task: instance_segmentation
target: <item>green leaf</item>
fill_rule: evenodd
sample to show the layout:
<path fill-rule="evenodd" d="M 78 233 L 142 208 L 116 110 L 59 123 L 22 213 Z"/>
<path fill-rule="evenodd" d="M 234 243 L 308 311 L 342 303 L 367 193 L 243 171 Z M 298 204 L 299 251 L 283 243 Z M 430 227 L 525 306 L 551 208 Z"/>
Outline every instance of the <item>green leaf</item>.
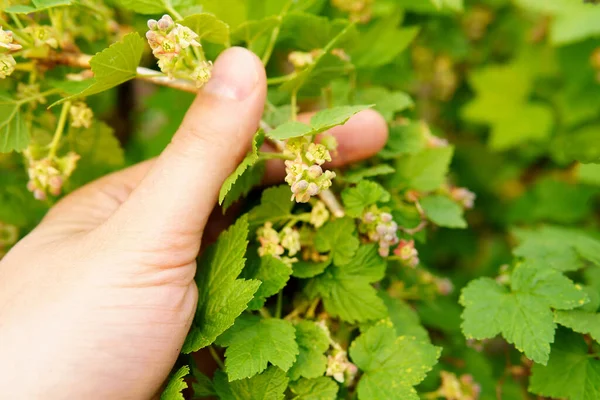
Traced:
<path fill-rule="evenodd" d="M 110 89 L 136 77 L 137 73 L 137 68 L 140 62 L 144 46 L 144 41 L 138 33 L 134 32 L 128 34 L 120 41 L 113 44 L 101 52 L 94 55 L 90 61 L 91 67 L 95 77 L 89 80 L 89 86 L 80 93 L 70 96 L 52 104 L 51 107 L 73 99 L 90 96 Z"/>
<path fill-rule="evenodd" d="M 125 155 L 120 143 L 116 137 L 112 128 L 103 122 L 95 121 L 91 127 L 84 129 L 71 127 L 69 131 L 69 137 L 72 138 L 69 149 L 80 155 L 81 159 L 77 162 L 77 167 L 67 184 L 70 191 L 109 173 L 117 170 L 121 168 L 125 165 Z"/>
<path fill-rule="evenodd" d="M 275 367 L 269 367 L 266 371 L 251 378 L 229 382 L 226 374 L 220 370 L 216 371 L 214 381 L 215 388 L 220 400 L 283 400 L 285 391 L 288 385 L 288 379 L 284 371 Z"/>
<path fill-rule="evenodd" d="M 392 159 L 404 154 L 415 154 L 424 150 L 426 145 L 426 136 L 430 130 L 424 121 L 414 121 L 406 124 L 394 126 L 391 127 L 389 137 L 385 148 L 378 154 L 386 159 Z"/>
<path fill-rule="evenodd" d="M 397 159 L 395 164 L 396 172 L 394 175 L 390 175 L 389 184 L 401 188 L 405 188 L 414 189 L 420 191 L 432 191 L 440 187 L 443 183 L 445 179 L 453 153 L 453 147 L 441 147 L 437 148 L 426 149 L 418 153 L 404 155 Z"/>
<path fill-rule="evenodd" d="M 424 341 L 418 340 L 412 337 L 403 336 L 397 337 L 394 328 L 385 324 L 379 324 L 370 328 L 353 341 L 349 351 L 352 360 L 364 373 L 358 384 L 358 399 L 363 400 L 418 400 L 419 398 L 413 386 L 417 385 L 425 378 L 427 373 L 435 365 L 440 354 L 440 349 Z"/>
<path fill-rule="evenodd" d="M 367 104 L 374 104 L 374 109 L 377 111 L 389 122 L 393 120 L 395 115 L 399 112 L 413 107 L 414 103 L 409 95 L 400 91 L 391 91 L 384 87 L 380 86 L 373 86 L 360 90 L 357 94 L 357 99 L 360 103 Z"/>
<path fill-rule="evenodd" d="M 382 66 L 391 62 L 414 40 L 419 31 L 419 27 L 398 28 L 401 18 L 400 13 L 395 13 L 389 17 L 379 19 L 376 23 L 372 24 L 368 30 L 361 35 L 360 41 L 357 47 L 351 54 L 353 62 L 358 68 L 374 68 Z"/>
<path fill-rule="evenodd" d="M 439 226 L 451 228 L 466 228 L 467 224 L 463 217 L 464 209 L 448 197 L 441 195 L 431 195 L 420 200 L 420 203 L 424 210 L 429 220 Z"/>
<path fill-rule="evenodd" d="M 199 290 L 199 299 L 194 322 L 182 350 L 185 354 L 196 351 L 213 343 L 218 336 L 233 325 L 235 320 L 247 307 L 260 285 L 260 281 L 236 279 L 244 267 L 245 261 L 244 255 L 247 247 L 248 221 L 246 217 L 242 217 L 232 226 L 218 237 L 217 242 L 206 250 L 201 258 L 196 278 Z"/>
<path fill-rule="evenodd" d="M 463 118 L 472 122 L 490 125 L 491 131 L 489 142 L 490 147 L 495 150 L 504 150 L 528 141 L 546 139 L 550 133 L 553 122 L 552 111 L 548 106 L 536 103 L 527 102 L 532 85 L 532 76 L 529 65 L 523 60 L 519 59 L 511 64 L 499 66 L 490 66 L 470 74 L 470 82 L 478 96 L 463 108 L 462 112 Z"/>
<path fill-rule="evenodd" d="M 192 387 L 194 398 L 201 398 L 215 396 L 216 392 L 213 383 L 210 378 L 209 378 L 198 370 L 198 369 L 192 366 L 192 375 L 194 379 L 194 382 L 192 382 Z"/>
<path fill-rule="evenodd" d="M 266 319 L 248 315 L 240 318 L 232 328 L 219 338 L 219 344 L 227 348 L 225 355 L 225 366 L 230 381 L 238 380 L 251 377 L 264 371 L 270 363 L 287 372 L 293 365 L 299 352 L 298 346 L 295 339 L 295 328 L 289 321 L 274 318 Z"/>
<path fill-rule="evenodd" d="M 72 4 L 72 0 L 31 0 L 32 6 L 26 5 L 14 5 L 7 8 L 3 11 L 10 13 L 21 14 L 28 14 L 46 10 L 51 8 L 63 6 L 68 6 Z"/>
<path fill-rule="evenodd" d="M 394 326 L 397 335 L 401 336 L 403 335 L 416 337 L 418 339 L 425 341 L 429 341 L 429 335 L 426 329 L 422 326 L 417 313 L 409 304 L 400 299 L 392 298 L 387 292 L 379 291 L 379 296 L 384 302 L 388 310 L 389 317 Z"/>
<path fill-rule="evenodd" d="M 346 214 L 351 217 L 360 218 L 368 206 L 381 202 L 388 202 L 392 196 L 380 185 L 378 183 L 366 180 L 362 180 L 357 186 L 345 189 L 342 193 L 342 198 L 345 208 Z"/>
<path fill-rule="evenodd" d="M 275 222 L 282 219 L 288 218 L 291 214 L 292 209 L 294 204 L 291 200 L 291 193 L 289 185 L 280 185 L 280 186 L 269 188 L 263 191 L 260 205 L 252 209 L 248 215 L 248 218 L 251 226 L 261 225 L 268 221 Z"/>
<path fill-rule="evenodd" d="M 508 342 L 512 343 L 529 358 L 538 363 L 546 365 L 554 337 L 555 326 L 551 308 L 567 310 L 581 306 L 588 301 L 586 293 L 558 271 L 533 265 L 519 264 L 511 275 L 511 291 L 489 278 L 480 278 L 468 284 L 462 291 L 460 302 L 464 307 L 462 328 L 466 338 L 482 339 L 491 338 L 501 333 Z"/>
<path fill-rule="evenodd" d="M 395 172 L 395 169 L 390 166 L 386 164 L 382 164 L 371 167 L 352 171 L 347 171 L 344 175 L 344 180 L 350 183 L 358 183 L 364 179 L 367 178 L 390 174 Z"/>
<path fill-rule="evenodd" d="M 600 241 L 579 230 L 552 226 L 544 226 L 538 229 L 514 229 L 513 232 L 520 244 L 514 249 L 512 254 L 561 271 L 572 271 L 580 269 L 586 266 L 586 261 L 600 266 Z"/>
<path fill-rule="evenodd" d="M 309 297 L 321 296 L 326 310 L 331 316 L 338 317 L 350 323 L 363 322 L 384 318 L 388 313 L 384 303 L 370 283 L 380 281 L 385 274 L 386 264 L 385 260 L 380 257 L 374 245 L 361 246 L 349 263 L 341 267 L 331 266 L 322 274 L 314 278 L 309 284 L 306 290 Z"/>
<path fill-rule="evenodd" d="M 355 233 L 356 229 L 354 221 L 350 218 L 341 218 L 329 222 L 317 231 L 314 243 L 318 252 L 330 252 L 335 265 L 341 266 L 349 263 L 354 256 L 358 248 L 360 243 Z"/>
<path fill-rule="evenodd" d="M 298 344 L 299 353 L 295 363 L 289 371 L 288 374 L 291 380 L 294 381 L 302 377 L 307 378 L 316 378 L 321 376 L 325 373 L 327 365 L 327 357 L 323 354 L 329 349 L 329 339 L 327 333 L 315 323 L 311 321 L 304 320 L 296 325 L 296 340 Z"/>
<path fill-rule="evenodd" d="M 171 376 L 165 389 L 162 393 L 160 399 L 163 400 L 184 400 L 183 394 L 181 392 L 188 387 L 187 383 L 182 379 L 189 374 L 190 370 L 189 366 L 185 365 L 178 370 Z"/>
<path fill-rule="evenodd" d="M 313 130 L 313 134 L 317 134 L 328 130 L 336 126 L 343 125 L 353 116 L 360 112 L 373 107 L 372 105 L 357 105 L 353 106 L 343 106 L 325 109 L 318 112 L 311 118 L 311 126 Z"/>
<path fill-rule="evenodd" d="M 573 132 L 557 136 L 552 142 L 553 152 L 554 156 L 558 156 L 561 161 L 565 163 L 575 161 L 579 161 L 583 163 L 600 163 L 600 125 L 593 125 L 583 127 Z"/>
<path fill-rule="evenodd" d="M 293 271 L 292 275 L 297 278 L 310 278 L 320 274 L 324 272 L 327 267 L 331 264 L 332 260 L 330 258 L 325 261 L 317 263 L 308 261 L 300 260 L 293 264 Z"/>
<path fill-rule="evenodd" d="M 361 105 L 359 106 L 343 106 L 321 110 L 312 117 L 310 126 L 296 121 L 290 121 L 278 126 L 267 134 L 268 137 L 275 139 L 282 140 L 309 135 L 316 135 L 337 126 L 345 124 L 352 116 L 372 106 L 367 106 Z"/>
<path fill-rule="evenodd" d="M 231 34 L 231 38 L 234 43 L 243 42 L 246 46 L 249 49 L 257 54 L 263 54 L 274 29 L 279 25 L 279 18 L 276 16 L 272 16 L 259 20 L 246 21 L 240 24 Z"/>
<path fill-rule="evenodd" d="M 165 12 L 171 13 L 173 9 L 188 6 L 194 4 L 194 2 L 190 0 L 117 0 L 118 4 L 128 9 L 140 14 L 157 14 Z"/>
<path fill-rule="evenodd" d="M 600 361 L 588 354 L 588 346 L 580 336 L 572 333 L 559 331 L 555 343 L 552 347 L 552 352 L 548 364 L 544 366 L 537 364 L 533 364 L 529 387 L 530 392 L 543 396 L 555 398 L 567 398 L 571 400 L 597 400 L 600 396 Z"/>
<path fill-rule="evenodd" d="M 287 264 L 277 258 L 269 256 L 258 257 L 256 254 L 250 257 L 248 265 L 245 269 L 242 276 L 246 279 L 254 279 L 263 282 L 255 294 L 253 300 L 249 303 L 248 308 L 252 310 L 260 309 L 264 304 L 267 298 L 276 294 L 285 287 L 292 273 L 292 268 Z M 251 250 L 255 250 L 253 247 Z"/>
<path fill-rule="evenodd" d="M 21 113 L 21 103 L 5 95 L 0 93 L 0 153 L 6 153 L 14 151 L 22 151 L 29 145 L 30 137 L 30 133 L 24 118 Z"/>
<path fill-rule="evenodd" d="M 555 311 L 555 322 L 561 325 L 571 329 L 576 332 L 584 334 L 588 334 L 600 344 L 600 314 L 577 310 L 570 310 L 568 311 Z"/>
<path fill-rule="evenodd" d="M 258 150 L 263 141 L 263 133 L 260 129 L 254 136 L 252 143 L 252 148 L 236 169 L 224 182 L 220 190 L 219 197 L 219 205 L 222 205 L 227 195 L 231 190 L 234 185 L 247 170 L 255 165 L 258 160 Z M 238 190 L 237 193 L 241 194 L 243 192 Z"/>
<path fill-rule="evenodd" d="M 320 377 L 315 379 L 307 379 L 303 378 L 290 384 L 290 389 L 295 396 L 295 399 L 302 400 L 335 400 L 339 389 L 338 385 L 330 378 L 326 377 Z"/>
<path fill-rule="evenodd" d="M 200 13 L 187 16 L 179 22 L 180 24 L 188 27 L 199 35 L 199 41 L 203 41 L 213 43 L 225 45 L 226 47 L 230 47 L 230 37 L 229 26 L 212 14 L 208 13 Z"/>

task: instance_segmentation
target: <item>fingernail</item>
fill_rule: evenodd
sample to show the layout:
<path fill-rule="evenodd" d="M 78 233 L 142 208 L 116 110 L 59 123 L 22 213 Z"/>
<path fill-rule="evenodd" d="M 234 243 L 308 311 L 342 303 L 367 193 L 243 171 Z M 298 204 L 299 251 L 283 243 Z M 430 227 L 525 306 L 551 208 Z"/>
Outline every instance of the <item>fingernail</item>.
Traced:
<path fill-rule="evenodd" d="M 210 81 L 204 86 L 203 91 L 221 98 L 239 101 L 246 99 L 256 88 L 259 78 L 259 69 L 256 56 L 248 50 L 239 47 L 235 47 L 225 51 L 219 56 L 214 65 Z"/>

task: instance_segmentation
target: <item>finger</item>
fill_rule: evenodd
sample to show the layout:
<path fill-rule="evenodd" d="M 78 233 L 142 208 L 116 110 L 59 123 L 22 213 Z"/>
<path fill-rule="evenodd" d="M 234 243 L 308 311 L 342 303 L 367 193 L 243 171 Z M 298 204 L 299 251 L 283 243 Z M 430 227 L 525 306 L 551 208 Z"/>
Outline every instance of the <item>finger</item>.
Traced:
<path fill-rule="evenodd" d="M 51 208 L 44 218 L 43 223 L 60 224 L 61 230 L 70 233 L 89 231 L 108 219 L 127 199 L 153 165 L 155 159 L 151 159 L 103 177 L 78 189 L 64 198 Z"/>
<path fill-rule="evenodd" d="M 344 125 L 333 128 L 328 133 L 332 134 L 337 139 L 339 144 L 337 155 L 333 156 L 332 162 L 326 165 L 332 167 L 338 167 L 366 159 L 374 155 L 382 149 L 387 141 L 388 133 L 388 128 L 385 120 L 380 114 L 373 110 L 364 110 L 353 117 Z M 267 164 L 267 169 L 264 180 L 265 184 L 274 184 L 282 181 L 285 176 L 285 168 L 282 160 L 269 160 Z M 299 116 L 299 120 L 308 122 L 314 113 L 309 113 Z"/>
<path fill-rule="evenodd" d="M 152 240 L 163 243 L 165 238 L 177 237 L 178 243 L 198 242 L 207 219 L 216 201 L 219 190 L 223 182 L 243 157 L 259 124 L 266 93 L 266 79 L 264 69 L 259 59 L 249 51 L 241 48 L 233 48 L 224 52 L 216 61 L 213 70 L 213 77 L 199 93 L 171 142 L 109 222 L 113 229 L 128 233 L 125 237 L 135 237 L 137 241 Z"/>

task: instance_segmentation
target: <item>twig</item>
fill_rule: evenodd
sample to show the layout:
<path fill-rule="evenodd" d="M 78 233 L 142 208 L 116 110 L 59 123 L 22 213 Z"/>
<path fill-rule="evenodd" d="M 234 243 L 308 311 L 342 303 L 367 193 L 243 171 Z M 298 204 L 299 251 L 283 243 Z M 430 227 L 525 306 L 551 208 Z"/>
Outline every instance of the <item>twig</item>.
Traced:
<path fill-rule="evenodd" d="M 224 371 L 225 367 L 220 357 L 212 345 L 208 347 L 210 353 L 212 357 L 220 368 Z"/>

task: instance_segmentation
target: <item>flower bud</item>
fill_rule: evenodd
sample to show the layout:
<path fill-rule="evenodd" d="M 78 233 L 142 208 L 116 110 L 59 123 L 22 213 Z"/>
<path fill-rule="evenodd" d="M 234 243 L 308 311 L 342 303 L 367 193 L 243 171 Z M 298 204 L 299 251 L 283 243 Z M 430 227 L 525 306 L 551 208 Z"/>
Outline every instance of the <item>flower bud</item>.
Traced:
<path fill-rule="evenodd" d="M 71 122 L 71 126 L 78 128 L 82 127 L 86 128 L 90 128 L 94 116 L 93 112 L 85 103 L 81 102 L 77 102 L 71 106 L 70 110 Z"/>
<path fill-rule="evenodd" d="M 310 167 L 309 167 L 307 171 L 308 176 L 312 179 L 315 179 L 319 177 L 323 174 L 323 172 L 322 168 L 318 165 L 314 165 Z"/>
<path fill-rule="evenodd" d="M 297 69 L 302 69 L 306 67 L 314 62 L 314 58 L 312 54 L 304 52 L 296 51 L 292 51 L 288 56 L 288 61 Z"/>
<path fill-rule="evenodd" d="M 202 87 L 205 84 L 209 81 L 212 75 L 212 62 L 201 61 L 191 74 L 191 78 L 195 81 L 198 88 Z"/>
<path fill-rule="evenodd" d="M 0 79 L 4 79 L 9 76 L 14 72 L 16 66 L 16 62 L 12 55 L 5 53 L 0 53 Z"/>
<path fill-rule="evenodd" d="M 157 25 L 160 30 L 165 31 L 166 31 L 171 28 L 174 24 L 174 22 L 170 15 L 165 14 L 157 21 Z"/>
<path fill-rule="evenodd" d="M 452 188 L 450 192 L 452 199 L 461 204 L 464 209 L 470 209 L 474 207 L 474 202 L 476 198 L 476 194 L 472 192 L 465 188 Z"/>
<path fill-rule="evenodd" d="M 400 240 L 398 247 L 394 250 L 394 254 L 400 258 L 406 265 L 414 268 L 419 263 L 418 252 L 414 245 L 414 240 L 407 241 L 405 240 Z"/>
<path fill-rule="evenodd" d="M 310 223 L 317 228 L 319 228 L 325 224 L 329 220 L 330 214 L 326 207 L 325 203 L 321 201 L 317 201 L 313 207 L 311 213 L 310 219 Z"/>
<path fill-rule="evenodd" d="M 147 25 L 150 30 L 157 30 L 158 28 L 158 22 L 156 20 L 152 19 L 150 19 L 149 21 L 148 19 Z"/>

